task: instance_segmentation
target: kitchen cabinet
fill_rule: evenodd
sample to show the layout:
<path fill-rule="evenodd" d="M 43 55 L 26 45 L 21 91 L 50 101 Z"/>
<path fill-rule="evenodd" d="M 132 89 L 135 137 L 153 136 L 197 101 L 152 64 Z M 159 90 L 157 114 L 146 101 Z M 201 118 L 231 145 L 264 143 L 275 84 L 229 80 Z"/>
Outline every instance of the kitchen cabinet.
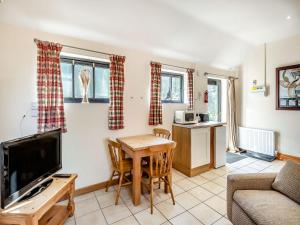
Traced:
<path fill-rule="evenodd" d="M 215 149 L 217 144 L 216 141 L 216 134 L 221 132 L 216 132 L 216 128 L 222 127 L 226 124 L 223 123 L 207 122 L 205 123 L 201 123 L 189 125 L 173 124 L 172 131 L 172 138 L 177 144 L 175 151 L 173 163 L 174 168 L 188 176 L 194 176 L 207 171 L 214 167 L 215 163 Z"/>

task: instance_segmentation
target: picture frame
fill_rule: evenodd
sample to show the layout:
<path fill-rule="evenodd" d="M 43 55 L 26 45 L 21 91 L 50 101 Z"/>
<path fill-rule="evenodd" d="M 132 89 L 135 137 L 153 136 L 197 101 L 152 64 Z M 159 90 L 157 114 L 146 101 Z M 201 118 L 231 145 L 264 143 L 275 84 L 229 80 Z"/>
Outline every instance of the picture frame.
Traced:
<path fill-rule="evenodd" d="M 276 68 L 276 110 L 300 110 L 300 64 L 296 64 L 298 65 L 293 65 L 281 67 Z"/>

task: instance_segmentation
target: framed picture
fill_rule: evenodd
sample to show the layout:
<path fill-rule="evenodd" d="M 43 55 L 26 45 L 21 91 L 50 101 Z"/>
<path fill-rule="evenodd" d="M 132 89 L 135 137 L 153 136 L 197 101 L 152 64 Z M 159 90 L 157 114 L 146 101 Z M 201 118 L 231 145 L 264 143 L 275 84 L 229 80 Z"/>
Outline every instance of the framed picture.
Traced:
<path fill-rule="evenodd" d="M 279 110 L 300 110 L 300 64 L 296 65 L 288 66 L 284 67 L 276 68 L 276 109 Z"/>

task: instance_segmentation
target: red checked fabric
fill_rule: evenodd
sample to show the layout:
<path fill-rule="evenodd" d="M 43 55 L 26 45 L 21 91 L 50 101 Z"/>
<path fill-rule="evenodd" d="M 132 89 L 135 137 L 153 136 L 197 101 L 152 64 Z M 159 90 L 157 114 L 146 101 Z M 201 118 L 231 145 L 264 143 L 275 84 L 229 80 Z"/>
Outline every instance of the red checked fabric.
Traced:
<path fill-rule="evenodd" d="M 66 129 L 64 107 L 64 101 L 63 94 L 61 73 L 60 62 L 60 53 L 62 48 L 61 44 L 40 41 L 36 41 L 37 47 L 38 48 L 37 55 L 37 83 L 38 105 L 38 131 L 43 132 L 48 131 L 54 129 L 61 128 L 63 132 L 67 131 Z"/>
<path fill-rule="evenodd" d="M 123 129 L 124 127 L 123 105 L 124 82 L 124 67 L 125 57 L 123 56 L 112 55 L 111 57 L 110 55 L 110 96 L 109 115 L 109 119 L 108 123 L 109 127 L 110 130 L 114 130 Z"/>
<path fill-rule="evenodd" d="M 194 69 L 187 69 L 188 81 L 188 93 L 189 109 L 191 109 L 192 111 L 193 107 L 193 77 Z"/>
<path fill-rule="evenodd" d="M 158 63 L 151 62 L 151 95 L 150 104 L 149 121 L 149 125 L 157 125 L 162 124 L 162 113 L 161 94 L 161 65 L 162 64 Z"/>

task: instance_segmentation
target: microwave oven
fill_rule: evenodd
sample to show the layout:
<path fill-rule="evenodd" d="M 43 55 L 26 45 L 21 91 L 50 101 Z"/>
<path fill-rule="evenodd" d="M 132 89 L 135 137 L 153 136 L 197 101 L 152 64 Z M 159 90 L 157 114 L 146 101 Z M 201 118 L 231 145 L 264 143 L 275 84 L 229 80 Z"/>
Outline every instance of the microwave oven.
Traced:
<path fill-rule="evenodd" d="M 192 111 L 185 111 L 181 110 L 183 111 L 175 111 L 175 115 L 174 122 L 180 124 L 193 124 L 197 123 L 197 120 L 194 112 Z"/>

